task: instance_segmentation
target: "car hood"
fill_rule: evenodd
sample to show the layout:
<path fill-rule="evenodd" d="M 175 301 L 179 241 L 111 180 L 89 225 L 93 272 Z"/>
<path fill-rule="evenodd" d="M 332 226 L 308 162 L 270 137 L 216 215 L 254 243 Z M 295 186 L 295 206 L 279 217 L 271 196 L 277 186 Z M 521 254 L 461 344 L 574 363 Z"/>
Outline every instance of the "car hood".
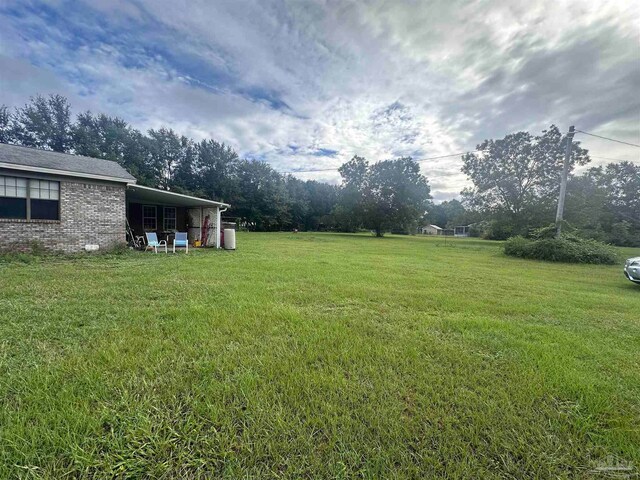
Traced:
<path fill-rule="evenodd" d="M 628 258 L 625 263 L 629 263 L 637 261 L 640 261 L 640 257 L 631 257 L 633 258 Z"/>

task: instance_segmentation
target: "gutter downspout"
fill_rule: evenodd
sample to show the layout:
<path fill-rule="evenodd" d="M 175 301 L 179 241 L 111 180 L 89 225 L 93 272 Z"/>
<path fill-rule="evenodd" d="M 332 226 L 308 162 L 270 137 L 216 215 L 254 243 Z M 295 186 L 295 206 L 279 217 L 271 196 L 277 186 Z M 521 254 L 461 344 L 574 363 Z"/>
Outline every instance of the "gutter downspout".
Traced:
<path fill-rule="evenodd" d="M 220 239 L 222 231 L 221 230 L 221 213 L 222 213 L 226 212 L 228 208 L 225 208 L 221 210 L 220 207 L 217 207 L 217 223 L 216 248 L 219 249 L 220 247 Z"/>

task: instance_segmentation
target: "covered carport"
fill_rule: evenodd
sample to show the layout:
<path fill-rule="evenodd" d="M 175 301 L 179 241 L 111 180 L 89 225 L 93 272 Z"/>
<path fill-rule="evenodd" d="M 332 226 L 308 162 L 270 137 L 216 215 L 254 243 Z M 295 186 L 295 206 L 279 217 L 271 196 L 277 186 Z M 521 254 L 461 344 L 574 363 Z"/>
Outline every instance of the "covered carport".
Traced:
<path fill-rule="evenodd" d="M 190 244 L 203 246 L 220 248 L 221 241 L 220 236 L 221 214 L 229 208 L 228 204 L 135 184 L 128 184 L 126 192 L 126 217 L 130 228 L 135 236 L 143 236 L 145 232 L 156 232 L 160 238 L 170 240 L 171 236 L 179 231 L 187 231 Z"/>

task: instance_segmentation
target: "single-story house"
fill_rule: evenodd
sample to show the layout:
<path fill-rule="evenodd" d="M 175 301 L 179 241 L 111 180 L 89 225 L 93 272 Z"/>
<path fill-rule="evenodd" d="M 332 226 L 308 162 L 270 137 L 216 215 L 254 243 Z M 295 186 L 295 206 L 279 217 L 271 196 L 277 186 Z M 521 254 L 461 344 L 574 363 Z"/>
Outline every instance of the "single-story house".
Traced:
<path fill-rule="evenodd" d="M 431 224 L 421 227 L 421 234 L 428 235 L 442 235 L 444 230 L 440 227 L 436 225 Z"/>
<path fill-rule="evenodd" d="M 176 231 L 187 231 L 189 240 L 192 244 L 198 241 L 204 246 L 220 247 L 219 226 L 221 222 L 220 214 L 228 208 L 228 204 L 138 185 L 135 178 L 116 162 L 7 144 L 0 144 L 0 249 L 28 249 L 34 241 L 49 249 L 67 252 L 76 252 L 98 246 L 102 249 L 125 243 L 128 229 L 135 236 L 143 236 L 145 232 L 155 232 L 162 238 L 170 240 Z"/>

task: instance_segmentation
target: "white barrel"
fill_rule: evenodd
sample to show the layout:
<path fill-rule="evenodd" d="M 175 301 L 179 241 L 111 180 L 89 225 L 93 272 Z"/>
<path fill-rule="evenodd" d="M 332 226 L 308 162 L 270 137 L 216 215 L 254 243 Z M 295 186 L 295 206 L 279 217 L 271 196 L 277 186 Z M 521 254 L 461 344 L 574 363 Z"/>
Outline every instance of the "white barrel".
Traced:
<path fill-rule="evenodd" d="M 236 248 L 236 240 L 235 233 L 236 233 L 234 229 L 225 229 L 223 230 L 224 234 L 224 249 L 229 250 L 235 250 Z"/>

